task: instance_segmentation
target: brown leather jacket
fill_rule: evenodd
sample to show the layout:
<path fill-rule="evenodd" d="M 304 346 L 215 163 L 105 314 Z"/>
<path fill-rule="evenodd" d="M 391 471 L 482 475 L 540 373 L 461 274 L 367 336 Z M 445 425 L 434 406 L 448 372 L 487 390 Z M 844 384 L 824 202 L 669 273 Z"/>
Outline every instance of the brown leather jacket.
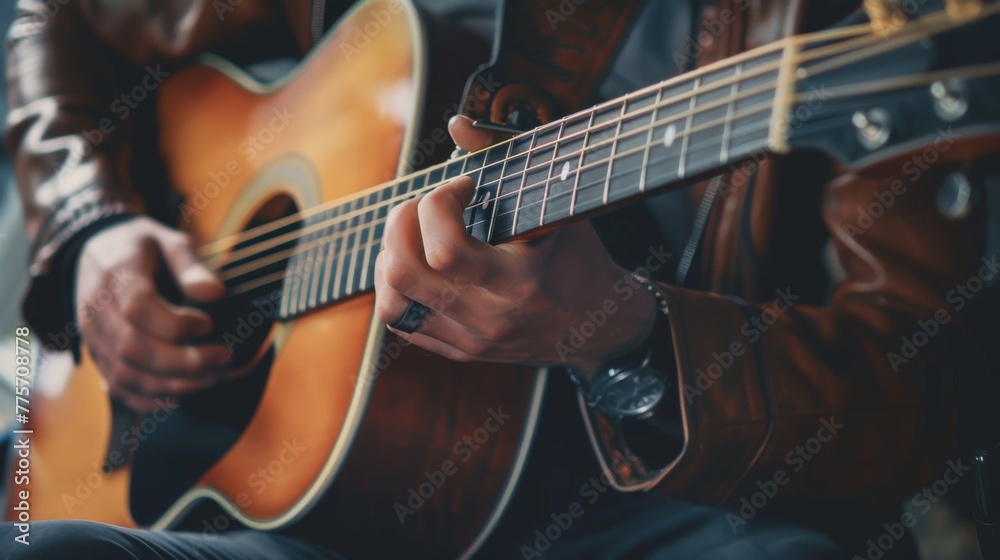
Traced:
<path fill-rule="evenodd" d="M 955 455 L 957 385 L 973 385 L 987 371 L 966 315 L 986 309 L 984 297 L 958 309 L 955 288 L 982 272 L 996 274 L 983 260 L 984 213 L 977 207 L 966 218 L 948 219 L 937 205 L 941 174 L 927 171 L 915 181 L 903 176 L 903 187 L 886 203 L 894 175 L 831 178 L 833 169 L 820 158 L 804 156 L 768 161 L 750 176 L 726 176 L 709 216 L 692 288 L 663 285 L 669 300 L 672 341 L 675 351 L 686 443 L 679 456 L 663 469 L 629 459 L 632 469 L 612 468 L 617 484 L 629 489 L 650 487 L 706 501 L 735 501 L 783 471 L 782 493 L 870 500 L 899 499 L 939 475 Z M 34 246 L 25 315 L 41 333 L 53 327 L 53 257 L 72 236 L 102 216 L 146 210 L 129 178 L 129 131 L 115 113 L 122 90 L 111 75 L 117 65 L 152 72 L 210 49 L 260 51 L 260 36 L 274 49 L 305 52 L 323 29 L 322 0 L 180 0 L 151 2 L 20 0 L 8 47 L 10 117 L 5 141 L 13 157 Z M 737 17 L 698 55 L 701 63 L 768 41 L 833 16 L 806 11 L 802 0 L 722 0 L 702 3 L 706 28 L 728 11 Z M 632 454 L 606 419 L 591 415 L 598 445 L 607 454 L 609 466 Z M 939 329 L 925 340 L 918 335 L 930 321 Z M 905 346 L 916 337 L 922 342 L 915 357 Z"/>

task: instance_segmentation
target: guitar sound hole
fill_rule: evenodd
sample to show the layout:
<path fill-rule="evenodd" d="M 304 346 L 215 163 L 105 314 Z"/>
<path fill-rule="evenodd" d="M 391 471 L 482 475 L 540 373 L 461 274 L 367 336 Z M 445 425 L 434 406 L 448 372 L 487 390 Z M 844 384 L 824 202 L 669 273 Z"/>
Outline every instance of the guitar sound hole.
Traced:
<path fill-rule="evenodd" d="M 235 369 L 246 365 L 258 352 L 261 346 L 267 339 L 280 306 L 284 287 L 283 276 L 292 252 L 297 245 L 299 222 L 269 224 L 295 213 L 297 209 L 292 199 L 284 194 L 267 200 L 248 222 L 244 232 L 264 225 L 260 232 L 245 233 L 246 238 L 234 245 L 220 271 L 229 295 L 208 310 L 213 318 L 214 330 L 210 337 L 223 344 L 235 354 L 232 365 Z"/>

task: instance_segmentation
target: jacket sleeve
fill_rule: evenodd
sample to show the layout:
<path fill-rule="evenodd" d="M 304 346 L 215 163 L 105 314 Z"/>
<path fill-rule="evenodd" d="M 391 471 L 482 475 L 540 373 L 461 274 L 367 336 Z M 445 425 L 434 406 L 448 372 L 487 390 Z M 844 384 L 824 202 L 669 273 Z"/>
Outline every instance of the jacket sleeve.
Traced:
<path fill-rule="evenodd" d="M 664 462 L 652 464 L 621 423 L 581 406 L 595 449 L 615 487 L 627 490 L 653 490 L 701 502 L 734 503 L 762 487 L 776 486 L 784 497 L 838 498 L 877 502 L 905 498 L 949 468 L 958 441 L 955 396 L 957 384 L 973 386 L 989 370 L 968 313 L 987 307 L 984 285 L 998 274 L 996 256 L 983 257 L 981 228 L 973 218 L 944 218 L 936 203 L 942 174 L 930 172 L 910 176 L 841 177 L 825 188 L 820 217 L 828 229 L 841 277 L 824 304 L 807 304 L 802 296 L 806 287 L 781 285 L 765 299 L 746 301 L 734 296 L 661 285 L 668 301 L 671 339 L 653 343 L 673 346 L 684 442 Z"/>
<path fill-rule="evenodd" d="M 54 258 L 72 237 L 110 216 L 144 212 L 144 205 L 129 179 L 129 109 L 136 102 L 127 98 L 135 86 L 153 90 L 172 64 L 221 45 L 234 46 L 248 42 L 256 34 L 285 37 L 291 34 L 283 29 L 309 9 L 305 2 L 287 2 L 292 8 L 265 0 L 179 0 L 174 2 L 85 0 L 19 0 L 6 43 L 9 112 L 4 142 L 12 158 L 32 243 L 29 285 L 23 312 L 36 331 L 57 333 L 65 329 L 58 319 L 64 314 L 52 307 L 64 290 L 54 272 Z M 118 80 L 129 72 L 139 80 Z"/>

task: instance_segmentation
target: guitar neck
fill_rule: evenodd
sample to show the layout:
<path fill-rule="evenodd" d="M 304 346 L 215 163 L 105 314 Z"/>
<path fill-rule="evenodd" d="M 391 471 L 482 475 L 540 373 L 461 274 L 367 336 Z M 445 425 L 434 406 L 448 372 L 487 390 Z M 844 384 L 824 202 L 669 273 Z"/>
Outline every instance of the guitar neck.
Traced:
<path fill-rule="evenodd" d="M 374 288 L 374 261 L 380 246 L 385 219 L 393 206 L 455 178 L 466 176 L 473 178 L 478 189 L 464 216 L 468 234 L 485 242 L 495 244 L 576 219 L 652 193 L 687 184 L 691 179 L 728 166 L 735 169 L 742 161 L 762 156 L 776 145 L 778 91 L 786 48 L 765 48 L 632 93 L 521 134 L 499 144 L 398 179 L 305 220 L 299 245 L 314 249 L 300 251 L 288 264 L 288 278 L 295 278 L 297 287 L 286 289 L 279 315 L 291 317 L 334 300 Z"/>
<path fill-rule="evenodd" d="M 756 154 L 763 154 L 769 148 L 776 70 L 755 74 L 743 81 L 739 76 L 747 69 L 740 63 L 689 79 L 625 96 L 520 136 L 468 158 L 465 173 L 476 179 L 478 187 L 474 201 L 465 214 L 469 234 L 488 243 L 498 243 L 584 215 L 591 214 L 646 194 L 686 183 L 688 179 L 737 163 Z M 758 93 L 740 93 L 754 87 Z"/>

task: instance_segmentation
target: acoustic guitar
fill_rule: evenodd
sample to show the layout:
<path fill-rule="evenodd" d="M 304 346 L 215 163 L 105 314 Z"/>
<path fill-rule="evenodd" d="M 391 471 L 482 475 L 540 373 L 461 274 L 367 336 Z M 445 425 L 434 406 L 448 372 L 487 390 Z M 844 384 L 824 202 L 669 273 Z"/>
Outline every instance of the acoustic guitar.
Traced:
<path fill-rule="evenodd" d="M 178 225 L 200 243 L 204 259 L 224 280 L 231 294 L 215 313 L 218 337 L 237 351 L 241 374 L 211 390 L 174 400 L 144 418 L 131 417 L 109 399 L 101 374 L 86 353 L 78 367 L 65 355 L 47 358 L 31 389 L 31 483 L 9 483 L 5 511 L 9 517 L 22 489 L 30 493 L 30 520 L 80 517 L 129 527 L 222 529 L 217 515 L 195 514 L 206 503 L 222 509 L 225 522 L 263 530 L 283 529 L 318 513 L 348 551 L 428 557 L 467 557 L 479 548 L 505 510 L 524 465 L 539 412 L 547 372 L 522 367 L 454 363 L 404 345 L 373 319 L 373 268 L 387 214 L 394 205 L 460 176 L 471 176 L 479 187 L 465 215 L 469 234 L 490 244 L 522 239 L 746 164 L 767 155 L 819 149 L 856 172 L 890 164 L 933 143 L 941 130 L 950 130 L 965 148 L 949 150 L 948 157 L 964 157 L 996 135 L 1000 121 L 1000 3 L 928 2 L 908 21 L 876 33 L 868 22 L 786 39 L 550 122 L 481 151 L 410 173 L 407 158 L 415 146 L 428 66 L 421 23 L 408 1 L 365 0 L 348 13 L 289 78 L 263 85 L 218 58 L 177 72 L 162 85 L 158 102 L 159 148 L 169 181 L 183 198 Z"/>

